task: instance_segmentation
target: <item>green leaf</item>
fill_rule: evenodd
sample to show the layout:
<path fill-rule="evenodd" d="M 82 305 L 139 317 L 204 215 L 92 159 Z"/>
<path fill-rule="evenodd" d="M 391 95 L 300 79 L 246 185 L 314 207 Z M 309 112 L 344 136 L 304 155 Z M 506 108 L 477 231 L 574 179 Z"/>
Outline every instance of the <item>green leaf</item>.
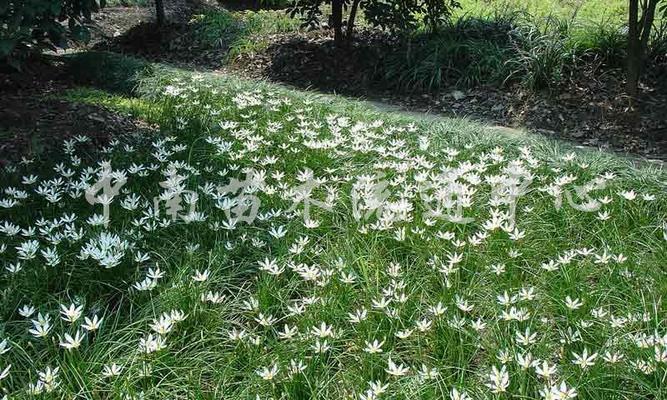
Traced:
<path fill-rule="evenodd" d="M 79 25 L 72 29 L 71 32 L 74 39 L 74 40 L 82 42 L 88 42 L 90 39 L 90 33 L 88 29 L 84 26 Z"/>
<path fill-rule="evenodd" d="M 0 39 L 0 57 L 6 57 L 11 53 L 14 48 L 16 44 L 16 41 L 12 39 Z"/>

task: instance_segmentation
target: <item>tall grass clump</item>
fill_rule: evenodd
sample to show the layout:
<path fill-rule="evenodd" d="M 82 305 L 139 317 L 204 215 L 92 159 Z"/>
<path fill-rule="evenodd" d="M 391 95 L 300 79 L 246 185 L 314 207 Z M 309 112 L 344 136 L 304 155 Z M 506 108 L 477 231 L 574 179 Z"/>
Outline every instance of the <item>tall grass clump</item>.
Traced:
<path fill-rule="evenodd" d="M 435 90 L 448 85 L 460 85 L 469 86 L 502 82 L 509 72 L 506 66 L 506 61 L 513 53 L 514 14 L 503 17 L 478 17 L 466 16 L 457 20 L 451 25 L 444 27 L 434 34 L 423 32 L 405 38 L 400 46 L 389 54 L 381 61 L 383 65 L 378 69 L 383 72 L 379 79 L 386 82 L 393 82 L 398 88 L 405 89 L 409 88 L 425 90 Z"/>
<path fill-rule="evenodd" d="M 465 14 L 435 33 L 421 32 L 406 36 L 381 59 L 375 69 L 376 80 L 401 90 L 437 91 L 442 88 L 454 86 L 503 85 L 519 85 L 532 90 L 553 90 L 583 69 L 620 68 L 625 65 L 627 34 L 622 24 L 614 19 L 587 20 L 578 17 L 553 14 L 538 17 L 525 11 L 513 11 L 480 15 Z M 649 66 L 656 63 L 664 53 L 664 30 L 657 29 L 649 44 Z"/>
<path fill-rule="evenodd" d="M 534 25 L 524 25 L 517 28 L 517 39 L 513 44 L 515 52 L 506 62 L 510 72 L 505 81 L 517 81 L 529 89 L 543 89 L 558 85 L 562 80 L 566 68 L 575 64 L 578 56 L 568 44 L 570 30 L 570 26 L 568 22 L 550 17 L 546 24 L 541 27 Z"/>
<path fill-rule="evenodd" d="M 296 20 L 289 18 L 284 12 L 269 10 L 234 12 L 229 11 L 224 10 L 210 10 L 198 15 L 194 16 L 191 22 L 193 26 L 195 40 L 199 41 L 209 47 L 228 49 L 227 57 L 231 59 L 241 54 L 260 51 L 268 46 L 269 42 L 268 35 L 290 32 L 298 30 L 300 24 Z"/>
<path fill-rule="evenodd" d="M 151 74 L 153 67 L 150 63 L 137 58 L 121 56 L 110 52 L 87 52 L 67 57 L 66 72 L 75 81 L 80 84 L 94 86 L 111 92 L 132 95 L 139 84 L 140 80 Z"/>

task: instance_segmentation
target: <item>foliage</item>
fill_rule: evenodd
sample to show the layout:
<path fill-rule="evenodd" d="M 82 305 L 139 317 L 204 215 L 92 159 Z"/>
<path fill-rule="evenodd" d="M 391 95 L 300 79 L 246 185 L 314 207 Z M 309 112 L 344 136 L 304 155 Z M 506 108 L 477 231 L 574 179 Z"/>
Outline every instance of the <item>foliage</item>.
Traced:
<path fill-rule="evenodd" d="M 104 0 L 51 0 L 16 0 L 0 2 L 0 61 L 4 61 L 15 67 L 20 67 L 21 60 L 30 54 L 46 49 L 66 48 L 68 39 L 83 41 L 88 40 L 89 34 L 85 24 L 90 18 L 92 13 L 98 11 L 99 7 L 104 5 Z"/>
<path fill-rule="evenodd" d="M 218 0 L 219 4 L 226 8 L 236 10 L 245 10 L 274 9 L 283 9 L 289 6 L 290 0 Z"/>
<path fill-rule="evenodd" d="M 627 32 L 621 24 L 608 22 L 601 22 L 596 25 L 587 26 L 579 30 L 576 25 L 569 29 L 567 44 L 576 54 L 580 54 L 584 57 L 593 57 L 608 66 L 614 67 L 618 67 L 622 66 L 626 58 L 627 46 Z"/>
<path fill-rule="evenodd" d="M 444 23 L 450 19 L 453 9 L 460 7 L 458 0 L 405 0 L 399 1 L 379 0 L 294 0 L 289 9 L 291 17 L 298 15 L 302 17 L 304 26 L 313 28 L 320 25 L 322 14 L 322 8 L 325 4 L 331 5 L 332 13 L 328 24 L 334 28 L 336 42 L 340 41 L 343 27 L 347 28 L 347 40 L 351 38 L 355 23 L 355 19 L 358 9 L 363 9 L 365 20 L 372 25 L 389 31 L 393 33 L 406 34 L 415 30 L 423 24 L 431 31 L 435 31 Z M 349 14 L 347 22 L 343 21 L 343 8 L 349 8 Z"/>
<path fill-rule="evenodd" d="M 114 53 L 102 52 L 86 52 L 68 57 L 67 68 L 66 73 L 79 83 L 86 85 L 92 85 L 114 93 L 119 93 L 130 95 L 134 93 L 139 83 L 139 80 L 151 74 L 152 66 L 148 63 L 142 60 L 130 57 L 122 56 Z"/>
<path fill-rule="evenodd" d="M 484 83 L 501 82 L 509 73 L 505 61 L 511 57 L 512 49 L 511 43 L 513 26 L 511 20 L 489 20 L 469 17 L 460 19 L 453 25 L 443 30 L 436 35 L 422 34 L 410 37 L 406 43 L 382 60 L 379 67 L 385 74 L 379 78 L 384 82 L 392 82 L 400 89 L 437 90 L 447 85 L 456 85 L 471 86 Z"/>
<path fill-rule="evenodd" d="M 259 0 L 260 4 L 260 5 L 268 7 L 277 8 L 286 8 L 289 4 L 289 0 Z"/>
<path fill-rule="evenodd" d="M 460 3 L 456 0 L 410 0 L 402 1 L 380 0 L 370 0 L 363 3 L 365 19 L 374 26 L 383 28 L 392 32 L 404 34 L 415 31 L 421 26 L 425 26 L 430 32 L 434 32 L 450 19 L 454 9 L 460 8 Z"/>
<path fill-rule="evenodd" d="M 444 119 L 433 122 L 374 111 L 335 97 L 314 96 L 223 76 L 155 68 L 136 92 L 150 108 L 97 91 L 77 91 L 71 96 L 134 112 L 159 114 L 162 134 L 116 136 L 98 154 L 82 151 L 83 134 L 65 142 L 61 159 L 10 164 L 2 169 L 1 249 L 2 389 L 11 398 L 339 399 L 453 399 L 544 398 L 602 400 L 630 398 L 661 398 L 665 392 L 667 316 L 663 298 L 667 285 L 665 172 L 648 166 L 637 169 L 625 158 L 585 151 L 531 136 L 508 137 L 466 120 Z M 113 168 L 113 179 L 126 179 L 126 184 L 114 199 L 105 199 L 110 208 L 108 226 L 102 216 L 103 204 L 87 204 L 84 190 L 103 176 L 105 164 Z M 230 210 L 244 198 L 216 189 L 234 180 L 246 181 L 251 172 L 256 179 L 240 193 L 260 199 L 259 216 L 249 223 L 235 220 Z M 186 206 L 174 220 L 155 202 L 186 190 L 199 194 L 195 211 Z M 352 187 L 360 193 L 357 211 L 377 210 L 364 219 L 353 217 Z M 312 205 L 309 218 L 297 199 L 317 200 L 330 207 Z M 462 225 L 454 220 L 457 205 L 474 220 Z M 458 202 L 446 194 L 450 188 L 467 191 Z M 585 199 L 581 187 L 604 182 Z M 530 175 L 532 180 L 524 194 L 515 186 Z M 557 207 L 554 203 L 559 194 L 570 200 Z M 377 189 L 373 183 L 385 178 L 388 185 Z M 313 178 L 318 186 L 302 187 Z"/>
<path fill-rule="evenodd" d="M 247 32 L 247 29 L 238 15 L 223 9 L 222 11 L 215 11 L 207 12 L 193 16 L 192 22 L 195 36 L 197 40 L 212 47 L 227 47 L 241 36 Z"/>
<path fill-rule="evenodd" d="M 298 23 L 281 12 L 268 10 L 233 12 L 225 10 L 211 10 L 194 16 L 191 22 L 196 40 L 208 47 L 228 49 L 228 57 L 232 58 L 241 53 L 255 52 L 268 45 L 268 41 L 265 36 L 278 33 L 290 32 L 298 30 Z"/>
<path fill-rule="evenodd" d="M 125 7 L 146 7 L 150 5 L 151 1 L 149 0 L 107 0 L 106 6 L 112 7 L 116 7 L 120 6 Z"/>
<path fill-rule="evenodd" d="M 451 25 L 445 27 L 435 35 L 420 33 L 406 37 L 403 45 L 390 49 L 386 57 L 379 59 L 375 75 L 379 83 L 386 83 L 401 89 L 435 90 L 451 85 L 475 86 L 481 84 L 501 85 L 519 83 L 530 89 L 552 89 L 558 87 L 565 77 L 573 76 L 580 67 L 587 64 L 591 66 L 620 67 L 626 59 L 627 41 L 627 30 L 619 23 L 608 20 L 602 21 L 571 20 L 556 16 L 538 17 L 525 12 L 499 13 L 479 17 L 468 15 L 460 17 Z M 657 59 L 664 53 L 665 33 L 659 28 L 648 43 L 649 60 Z"/>
<path fill-rule="evenodd" d="M 577 56 L 573 51 L 572 47 L 568 46 L 569 30 L 567 23 L 557 19 L 551 19 L 552 22 L 542 29 L 532 26 L 525 28 L 519 28 L 518 35 L 519 40 L 514 45 L 515 54 L 507 62 L 510 73 L 505 79 L 509 81 L 518 79 L 527 87 L 533 89 L 542 89 L 557 85 L 561 82 L 566 66 L 574 64 Z"/>

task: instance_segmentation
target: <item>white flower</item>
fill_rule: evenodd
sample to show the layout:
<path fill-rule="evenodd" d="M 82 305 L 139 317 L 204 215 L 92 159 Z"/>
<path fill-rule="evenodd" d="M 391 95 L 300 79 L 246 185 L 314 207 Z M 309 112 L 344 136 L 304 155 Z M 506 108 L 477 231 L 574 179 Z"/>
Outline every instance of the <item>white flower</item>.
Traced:
<path fill-rule="evenodd" d="M 298 334 L 298 330 L 297 326 L 291 327 L 287 324 L 285 324 L 282 331 L 278 331 L 277 334 L 280 339 L 287 339 L 285 340 L 291 339 L 297 335 Z"/>
<path fill-rule="evenodd" d="M 255 371 L 262 379 L 267 380 L 273 380 L 277 375 L 279 371 L 279 367 L 278 364 L 274 363 L 273 365 L 269 367 L 265 367 L 260 370 Z"/>
<path fill-rule="evenodd" d="M 33 323 L 33 328 L 29 329 L 29 333 L 36 337 L 41 338 L 47 337 L 52 327 L 50 320 L 50 316 L 48 314 L 44 316 L 39 312 L 37 320 L 31 320 L 32 325 Z"/>
<path fill-rule="evenodd" d="M 622 353 L 614 352 L 607 351 L 603 356 L 603 358 L 607 363 L 614 364 L 621 362 L 623 360 L 624 356 Z"/>
<path fill-rule="evenodd" d="M 85 317 L 84 320 L 85 323 L 81 325 L 86 331 L 94 331 L 98 329 L 101 325 L 103 318 L 98 318 L 98 316 L 94 315 L 92 319 Z"/>
<path fill-rule="evenodd" d="M 163 336 L 169 333 L 172 329 L 174 325 L 174 321 L 172 320 L 171 316 L 165 313 L 161 315 L 159 319 L 154 319 L 150 325 L 151 329 L 158 334 Z"/>
<path fill-rule="evenodd" d="M 509 385 L 509 375 L 504 364 L 499 371 L 496 366 L 492 366 L 492 371 L 488 375 L 488 381 L 485 385 L 490 388 L 493 393 L 504 393 Z"/>
<path fill-rule="evenodd" d="M 619 192 L 619 195 L 625 199 L 630 201 L 634 200 L 637 196 L 637 193 L 633 191 L 635 190 L 632 190 L 628 191 L 623 191 Z"/>
<path fill-rule="evenodd" d="M 10 363 L 9 365 L 0 371 L 0 382 L 9 376 L 9 372 L 12 366 Z"/>
<path fill-rule="evenodd" d="M 439 372 L 437 368 L 430 368 L 426 365 L 422 363 L 421 368 L 418 372 L 420 380 L 423 381 L 431 380 L 435 379 L 439 376 Z"/>
<path fill-rule="evenodd" d="M 585 370 L 590 367 L 595 365 L 595 360 L 599 354 L 595 353 L 589 355 L 588 349 L 584 347 L 583 353 L 579 354 L 572 352 L 573 357 L 574 355 L 574 360 L 571 362 L 576 365 Z"/>
<path fill-rule="evenodd" d="M 455 387 L 451 389 L 450 394 L 451 400 L 472 400 L 470 396 L 464 391 L 459 392 L 459 390 Z"/>
<path fill-rule="evenodd" d="M 565 304 L 568 309 L 572 310 L 576 310 L 580 308 L 585 303 L 579 299 L 572 299 L 568 294 L 565 299 Z"/>
<path fill-rule="evenodd" d="M 382 345 L 384 344 L 384 340 L 381 342 L 376 339 L 372 342 L 366 341 L 365 343 L 365 347 L 363 351 L 371 354 L 382 353 Z"/>
<path fill-rule="evenodd" d="M 405 366 L 402 364 L 396 364 L 389 356 L 388 362 L 388 366 L 385 370 L 387 373 L 393 376 L 402 376 L 406 375 L 409 371 L 409 367 Z"/>
<path fill-rule="evenodd" d="M 69 307 L 61 304 L 60 306 L 61 310 L 60 313 L 62 319 L 68 322 L 73 323 L 80 318 L 83 310 L 83 305 L 76 306 L 75 304 L 70 304 Z"/>
<path fill-rule="evenodd" d="M 164 336 L 154 336 L 153 334 L 149 334 L 145 337 L 140 339 L 139 345 L 138 347 L 141 352 L 148 354 L 159 351 L 165 348 L 166 346 L 165 340 Z"/>
<path fill-rule="evenodd" d="M 121 374 L 123 368 L 117 364 L 115 363 L 110 364 L 112 365 L 104 365 L 103 369 L 102 374 L 105 378 L 108 378 L 118 376 Z"/>
<path fill-rule="evenodd" d="M 7 339 L 3 339 L 0 343 L 0 355 L 1 355 L 5 354 L 11 350 L 11 347 L 8 342 Z"/>
<path fill-rule="evenodd" d="M 210 271 L 211 270 L 207 269 L 202 272 L 198 270 L 197 269 L 195 273 L 192 277 L 192 280 L 196 282 L 202 282 L 207 281 L 210 275 Z"/>
<path fill-rule="evenodd" d="M 69 333 L 65 333 L 63 341 L 62 337 L 60 341 L 60 346 L 68 350 L 72 350 L 78 348 L 81 344 L 85 336 L 80 330 L 78 329 L 73 338 Z"/>
<path fill-rule="evenodd" d="M 333 337 L 334 333 L 332 327 L 327 325 L 325 322 L 321 322 L 320 326 L 318 327 L 312 327 L 311 329 L 311 333 L 312 335 L 320 338 Z"/>

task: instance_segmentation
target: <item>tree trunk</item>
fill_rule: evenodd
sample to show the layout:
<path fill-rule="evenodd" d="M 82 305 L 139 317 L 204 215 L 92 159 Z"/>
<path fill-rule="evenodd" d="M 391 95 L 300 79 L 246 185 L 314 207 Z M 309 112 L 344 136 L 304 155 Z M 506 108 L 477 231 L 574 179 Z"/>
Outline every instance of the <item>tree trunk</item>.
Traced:
<path fill-rule="evenodd" d="M 362 0 L 354 0 L 351 7 L 350 12 L 347 23 L 346 39 L 349 43 L 350 42 L 353 36 L 354 32 L 354 26 L 358 8 L 361 1 Z"/>
<path fill-rule="evenodd" d="M 633 98 L 637 96 L 642 67 L 644 63 L 656 10 L 659 0 L 646 0 L 641 2 L 641 19 L 639 15 L 640 7 L 640 0 L 629 0 L 628 31 L 627 75 L 626 90 L 627 94 Z"/>
<path fill-rule="evenodd" d="M 155 0 L 156 12 L 156 19 L 157 25 L 161 27 L 164 26 L 165 20 L 165 16 L 164 5 L 163 0 Z"/>
<path fill-rule="evenodd" d="M 342 22 L 343 14 L 343 0 L 332 0 L 332 26 L 334 30 L 334 41 L 337 46 L 340 46 L 343 42 Z"/>
<path fill-rule="evenodd" d="M 629 0 L 628 30 L 627 68 L 626 92 L 629 96 L 634 97 L 637 95 L 639 75 L 640 59 L 639 24 L 639 0 Z"/>
<path fill-rule="evenodd" d="M 641 31 L 640 44 L 640 51 L 643 58 L 646 54 L 648 43 L 650 36 L 651 29 L 653 25 L 655 17 L 655 13 L 659 0 L 648 0 L 648 3 L 643 3 L 645 8 L 642 11 L 642 23 L 640 27 Z"/>

